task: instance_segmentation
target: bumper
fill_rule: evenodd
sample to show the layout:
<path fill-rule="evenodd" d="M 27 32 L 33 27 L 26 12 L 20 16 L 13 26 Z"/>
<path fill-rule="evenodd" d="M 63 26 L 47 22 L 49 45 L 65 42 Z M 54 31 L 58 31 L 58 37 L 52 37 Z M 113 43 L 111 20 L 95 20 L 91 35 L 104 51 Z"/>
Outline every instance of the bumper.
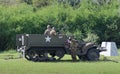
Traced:
<path fill-rule="evenodd" d="M 98 47 L 97 50 L 98 48 L 99 52 L 106 51 L 108 50 L 104 47 Z"/>

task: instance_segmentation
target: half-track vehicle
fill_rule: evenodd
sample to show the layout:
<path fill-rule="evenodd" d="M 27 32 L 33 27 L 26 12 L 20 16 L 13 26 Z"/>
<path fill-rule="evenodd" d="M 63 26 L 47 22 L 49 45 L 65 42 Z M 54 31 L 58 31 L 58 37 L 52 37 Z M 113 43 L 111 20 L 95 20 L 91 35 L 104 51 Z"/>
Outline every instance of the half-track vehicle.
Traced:
<path fill-rule="evenodd" d="M 71 55 L 71 52 L 69 48 L 69 43 L 67 41 L 69 38 L 69 36 L 65 35 L 61 35 L 51 36 L 40 34 L 17 34 L 16 37 L 16 42 L 17 50 L 20 52 L 25 53 L 23 54 L 27 60 L 36 61 L 46 61 L 51 60 L 51 61 L 55 60 L 59 60 L 63 57 L 64 57 L 65 54 Z M 83 41 L 78 41 L 77 39 L 77 41 L 79 45 L 76 53 L 79 58 L 79 59 L 86 60 L 94 61 L 98 60 L 100 56 L 100 52 L 104 50 L 93 43 L 87 43 Z M 23 51 L 25 52 L 22 52 Z"/>

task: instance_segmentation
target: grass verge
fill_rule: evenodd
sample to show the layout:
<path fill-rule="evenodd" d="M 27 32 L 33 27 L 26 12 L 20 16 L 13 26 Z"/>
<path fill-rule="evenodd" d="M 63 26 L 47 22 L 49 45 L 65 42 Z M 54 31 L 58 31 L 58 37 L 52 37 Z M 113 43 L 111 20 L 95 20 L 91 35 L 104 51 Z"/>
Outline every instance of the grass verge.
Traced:
<path fill-rule="evenodd" d="M 105 57 L 108 59 L 106 60 L 104 56 L 101 56 L 100 61 L 94 62 L 82 61 L 72 62 L 71 60 L 71 56 L 67 55 L 61 60 L 63 61 L 55 62 L 36 62 L 28 61 L 25 59 L 16 58 L 20 56 L 17 55 L 19 54 L 15 52 L 17 51 L 10 51 L 6 52 L 0 53 L 0 58 L 1 56 L 0 61 L 0 74 L 119 74 L 120 72 L 120 67 L 119 69 L 120 63 L 120 56 L 114 57 Z M 3 59 L 7 56 L 3 56 L 5 55 L 13 55 L 13 58 L 9 59 Z M 1 55 L 3 55 L 2 58 Z"/>

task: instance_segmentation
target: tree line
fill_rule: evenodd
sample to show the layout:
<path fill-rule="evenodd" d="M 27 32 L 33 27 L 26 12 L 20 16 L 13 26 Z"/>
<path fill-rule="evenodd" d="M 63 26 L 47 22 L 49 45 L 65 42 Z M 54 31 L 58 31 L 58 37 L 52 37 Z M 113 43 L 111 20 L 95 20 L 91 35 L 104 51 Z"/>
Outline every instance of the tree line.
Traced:
<path fill-rule="evenodd" d="M 43 34 L 44 31 L 47 25 L 49 24 L 56 27 L 56 29 L 58 32 L 70 35 L 74 35 L 77 39 L 81 39 L 89 42 L 89 41 L 97 43 L 101 43 L 103 41 L 109 41 L 116 42 L 119 47 L 120 45 L 120 28 L 119 30 L 120 24 L 120 7 L 119 0 L 100 0 L 104 2 L 99 2 L 99 0 L 78 0 L 78 4 L 72 5 L 68 2 L 65 3 L 65 2 L 58 0 L 54 1 L 50 0 L 41 0 L 31 0 L 32 2 L 33 3 L 29 4 L 23 1 L 15 0 L 14 1 L 12 5 L 8 3 L 9 4 L 3 4 L 5 3 L 1 0 L 0 1 L 0 45 L 0 50 L 15 49 L 16 39 L 16 34 L 26 34 L 24 33 L 31 34 Z M 44 1 L 48 1 L 46 5 L 46 2 L 44 5 Z M 36 1 L 41 1 L 41 3 L 40 4 Z M 41 4 L 42 2 L 43 4 L 43 5 Z M 30 0 L 25 0 L 28 1 Z M 37 3 L 39 4 L 34 4 Z M 72 0 L 74 1 L 76 0 Z"/>

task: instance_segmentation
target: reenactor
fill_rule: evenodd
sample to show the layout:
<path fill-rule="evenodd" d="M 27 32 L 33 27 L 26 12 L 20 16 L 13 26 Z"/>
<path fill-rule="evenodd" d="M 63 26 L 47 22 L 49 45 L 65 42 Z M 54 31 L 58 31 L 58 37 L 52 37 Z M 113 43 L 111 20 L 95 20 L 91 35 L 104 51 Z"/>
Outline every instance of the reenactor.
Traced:
<path fill-rule="evenodd" d="M 50 35 L 51 27 L 50 25 L 47 25 L 47 29 L 45 30 L 44 35 Z"/>
<path fill-rule="evenodd" d="M 54 36 L 57 35 L 57 34 L 54 27 L 53 26 L 50 32 L 50 35 Z"/>
<path fill-rule="evenodd" d="M 47 25 L 47 29 L 45 30 L 44 35 L 49 35 L 50 37 L 51 26 L 49 25 Z M 46 58 L 47 60 L 48 58 L 48 53 L 44 53 L 44 55 Z"/>
<path fill-rule="evenodd" d="M 76 52 L 78 47 L 78 44 L 76 40 L 74 39 L 70 39 L 70 47 L 72 60 L 75 61 L 77 60 L 76 56 Z"/>
<path fill-rule="evenodd" d="M 55 35 L 57 34 L 54 27 L 52 27 L 52 30 L 50 25 L 47 25 L 47 29 L 45 30 L 44 35 L 50 35 L 48 36 Z M 54 60 L 56 59 L 52 57 L 50 58 L 48 57 L 48 53 L 46 53 L 48 52 L 44 53 L 44 58 L 45 56 L 46 60 Z"/>

